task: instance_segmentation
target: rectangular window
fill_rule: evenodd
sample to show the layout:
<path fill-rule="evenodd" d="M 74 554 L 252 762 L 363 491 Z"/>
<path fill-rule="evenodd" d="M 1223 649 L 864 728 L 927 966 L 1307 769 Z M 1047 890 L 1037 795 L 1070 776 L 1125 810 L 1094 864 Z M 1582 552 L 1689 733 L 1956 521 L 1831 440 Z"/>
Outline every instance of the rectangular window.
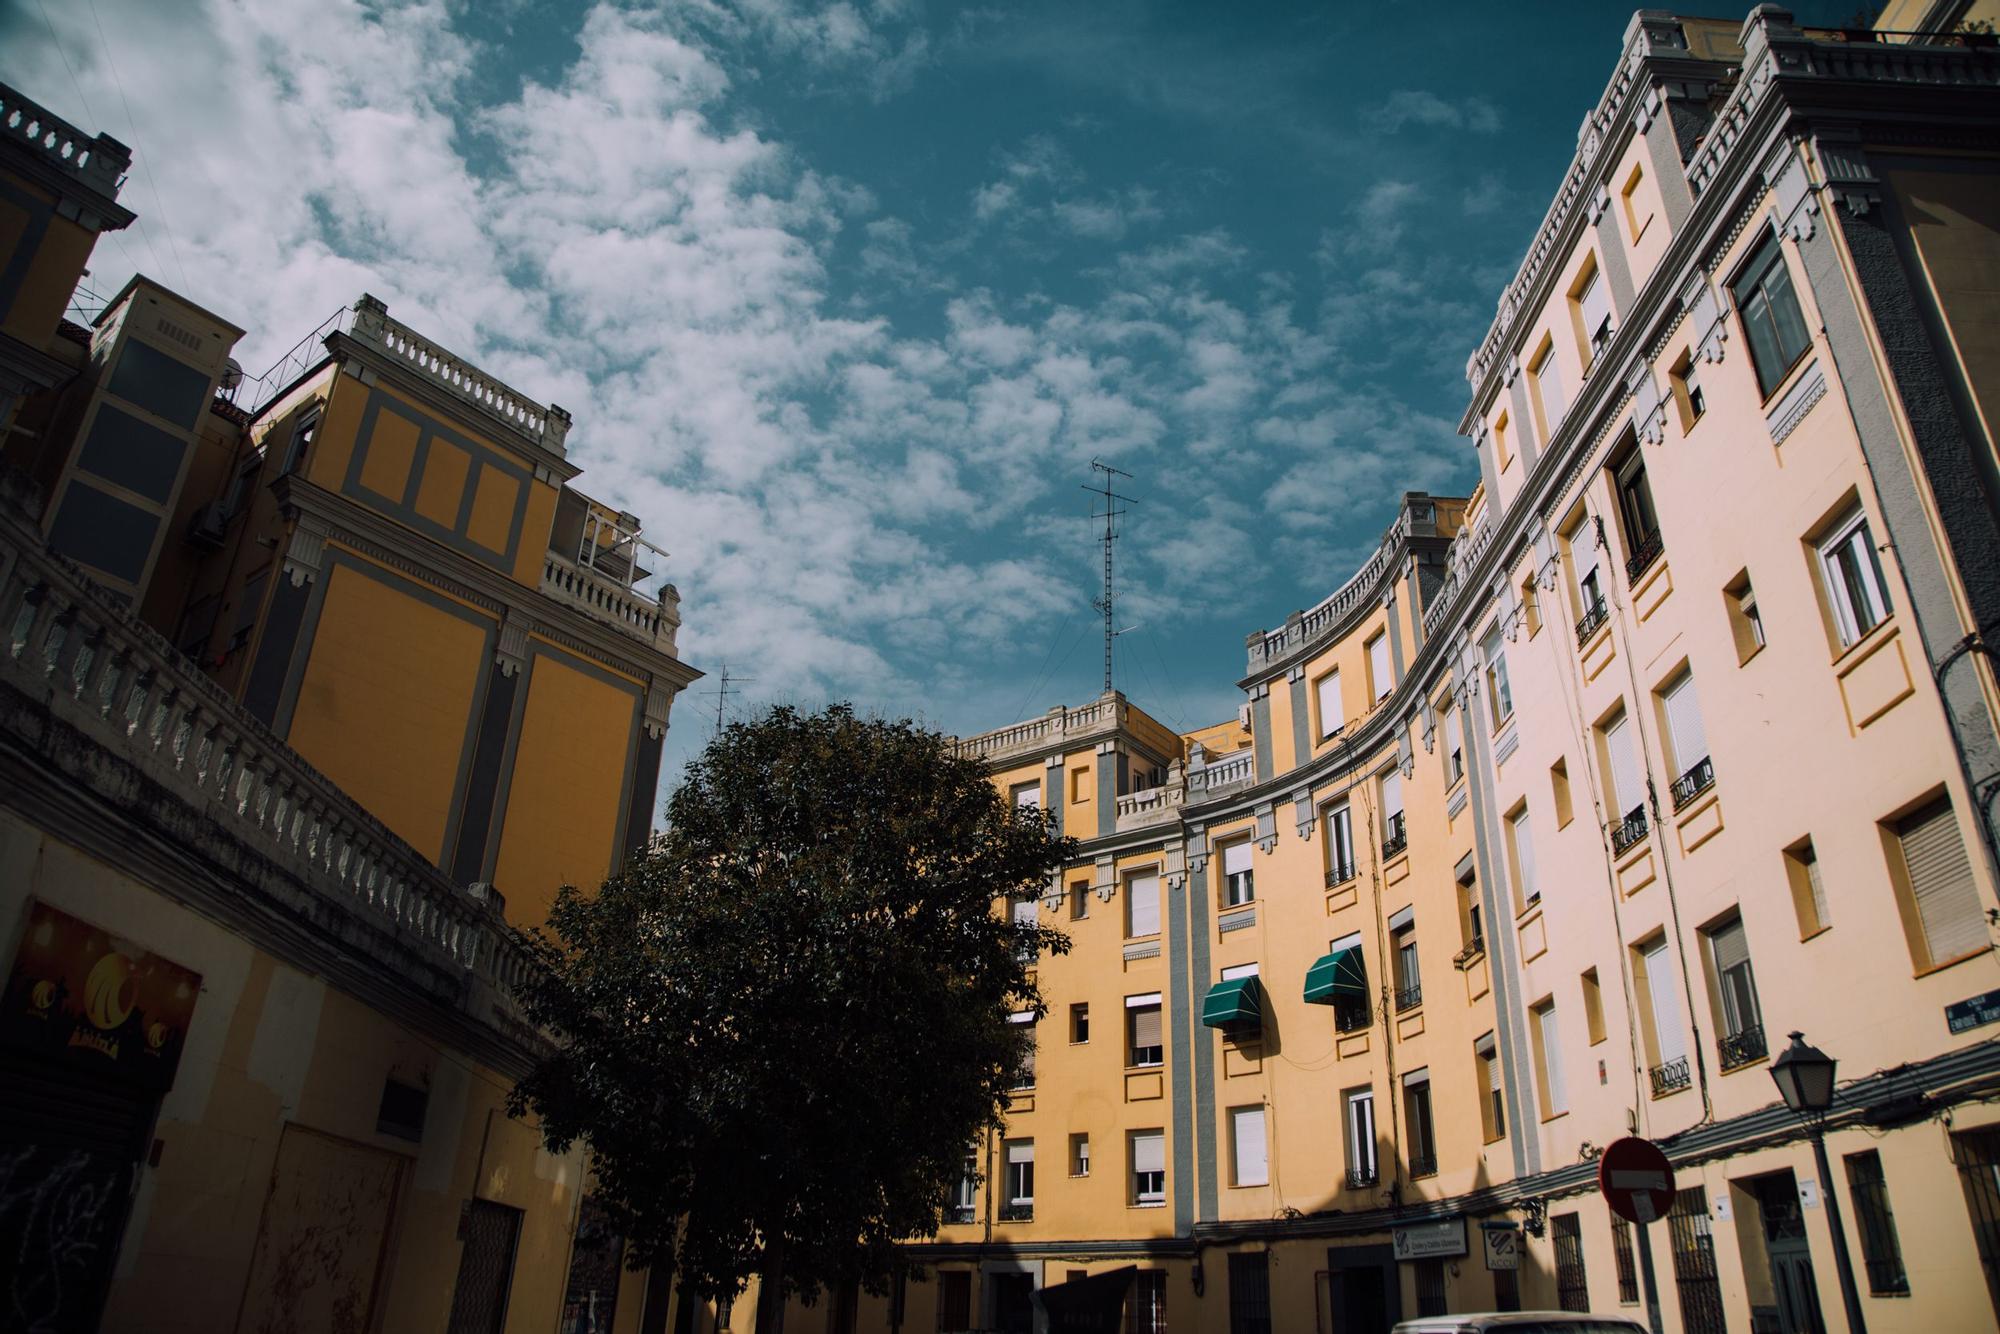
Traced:
<path fill-rule="evenodd" d="M 1635 753 L 1631 731 L 1626 716 L 1622 713 L 1604 728 L 1602 733 L 1613 800 L 1614 818 L 1629 819 L 1636 814 L 1642 820 L 1645 814 L 1645 791 Z"/>
<path fill-rule="evenodd" d="M 1230 1253 L 1228 1257 L 1230 1334 L 1271 1334 L 1272 1324 L 1269 1294 L 1268 1255 L 1265 1251 Z"/>
<path fill-rule="evenodd" d="M 1328 809 L 1324 820 L 1327 854 L 1329 861 L 1327 872 L 1328 888 L 1343 883 L 1355 876 L 1356 870 L 1350 807 L 1344 802 Z"/>
<path fill-rule="evenodd" d="M 1081 766 L 1071 770 L 1070 789 L 1070 798 L 1073 803 L 1081 803 L 1089 799 L 1091 792 L 1089 780 L 1090 771 L 1088 766 Z"/>
<path fill-rule="evenodd" d="M 1742 321 L 1762 397 L 1769 399 L 1810 346 L 1810 339 L 1776 232 L 1767 232 L 1730 287 Z"/>
<path fill-rule="evenodd" d="M 938 1334 L 963 1334 L 972 1329 L 971 1310 L 971 1273 L 963 1270 L 941 1270 L 939 1274 Z"/>
<path fill-rule="evenodd" d="M 1593 1046 L 1605 1041 L 1607 1034 L 1604 1016 L 1600 981 L 1597 968 L 1592 967 L 1581 975 L 1581 988 L 1588 1042 Z"/>
<path fill-rule="evenodd" d="M 1567 1113 L 1568 1107 L 1556 1008 L 1552 1001 L 1536 1007 L 1533 1013 L 1535 1024 L 1533 1036 L 1543 1095 L 1543 1112 L 1546 1119 Z"/>
<path fill-rule="evenodd" d="M 1156 936 L 1160 933 L 1161 889 L 1160 875 L 1155 871 L 1147 871 L 1127 877 L 1126 883 L 1126 901 L 1127 911 L 1126 934 L 1129 939 Z"/>
<path fill-rule="evenodd" d="M 1706 413 L 1705 395 L 1700 378 L 1700 362 L 1689 352 L 1684 352 L 1669 372 L 1669 388 L 1679 412 L 1683 435 Z"/>
<path fill-rule="evenodd" d="M 1754 589 L 1746 569 L 1739 572 L 1723 590 L 1733 639 L 1740 663 L 1745 663 L 1766 645 L 1766 637 Z"/>
<path fill-rule="evenodd" d="M 1404 1101 L 1407 1145 L 1409 1156 L 1409 1174 L 1413 1179 L 1434 1175 L 1437 1170 L 1429 1072 L 1425 1069 L 1413 1072 L 1404 1078 Z"/>
<path fill-rule="evenodd" d="M 1336 669 L 1318 679 L 1315 689 L 1319 715 L 1319 734 L 1322 739 L 1332 736 L 1344 727 L 1344 709 L 1340 688 L 1340 672 Z"/>
<path fill-rule="evenodd" d="M 1586 364 L 1593 364 L 1612 336 L 1612 310 L 1608 285 L 1593 259 L 1581 290 L 1573 298 L 1584 342 Z"/>
<path fill-rule="evenodd" d="M 1089 1007 L 1087 1003 L 1072 1003 L 1069 1008 L 1070 1022 L 1070 1042 L 1083 1045 L 1089 1041 Z"/>
<path fill-rule="evenodd" d="M 1606 611 L 1600 572 L 1600 547 L 1596 540 L 1596 525 L 1587 514 L 1561 539 L 1568 554 L 1568 564 L 1573 576 L 1579 639 L 1586 640 L 1604 622 Z"/>
<path fill-rule="evenodd" d="M 1372 1088 L 1347 1091 L 1342 1097 L 1347 1147 L 1348 1178 L 1350 1186 L 1358 1188 L 1374 1183 L 1378 1179 L 1376 1129 Z"/>
<path fill-rule="evenodd" d="M 1639 950 L 1639 979 L 1649 999 L 1649 1008 L 1642 1014 L 1645 1043 L 1655 1060 L 1651 1071 L 1654 1096 L 1660 1096 L 1688 1086 L 1689 1080 L 1686 1042 L 1678 994 L 1675 988 L 1668 942 L 1662 936 Z"/>
<path fill-rule="evenodd" d="M 1233 1184 L 1238 1187 L 1268 1185 L 1268 1170 L 1265 1109 L 1259 1105 L 1252 1107 L 1238 1107 L 1230 1110 L 1233 1164 Z"/>
<path fill-rule="evenodd" d="M 1090 884 L 1086 881 L 1076 881 L 1071 884 L 1067 892 L 1068 916 L 1073 921 L 1088 919 Z"/>
<path fill-rule="evenodd" d="M 1133 1131 L 1129 1140 L 1132 1169 L 1132 1203 L 1139 1206 L 1164 1205 L 1165 1166 L 1164 1133 L 1160 1130 Z"/>
<path fill-rule="evenodd" d="M 1484 949 L 1482 908 L 1471 856 L 1467 855 L 1459 871 L 1459 899 L 1466 954 L 1467 958 Z"/>
<path fill-rule="evenodd" d="M 1650 489 L 1643 453 L 1635 440 L 1625 457 L 1615 466 L 1614 473 L 1627 556 L 1628 580 L 1637 581 L 1661 554 L 1662 545 L 1657 515 Z"/>
<path fill-rule="evenodd" d="M 1511 424 L 1508 414 L 1504 410 L 1496 420 L 1493 429 L 1493 437 L 1495 449 L 1496 470 L 1504 471 L 1512 461 L 1513 453 L 1510 444 L 1509 436 Z"/>
<path fill-rule="evenodd" d="M 1538 417 L 1544 444 L 1554 434 L 1566 409 L 1563 383 L 1552 340 L 1545 337 L 1537 354 L 1529 364 L 1528 373 L 1530 396 Z"/>
<path fill-rule="evenodd" d="M 1632 1237 L 1632 1224 L 1623 1218 L 1614 1214 L 1612 1220 L 1614 1255 L 1618 1285 L 1618 1299 L 1621 1304 L 1637 1304 L 1639 1300 L 1639 1287 L 1636 1269 L 1636 1259 Z"/>
<path fill-rule="evenodd" d="M 1034 1141 L 1028 1140 L 1006 1140 L 1004 1147 L 1006 1170 L 1005 1186 L 1007 1207 L 1015 1211 L 1015 1217 L 1031 1216 L 1035 1190 L 1034 1167 Z M 1003 1209 L 1003 1218 L 1009 1215 Z"/>
<path fill-rule="evenodd" d="M 1396 990 L 1396 1005 L 1399 1013 L 1421 1006 L 1423 996 L 1418 952 L 1412 909 L 1405 908 L 1390 918 L 1390 947 Z"/>
<path fill-rule="evenodd" d="M 1448 786 L 1455 784 L 1464 776 L 1463 747 L 1462 730 L 1459 709 L 1451 708 L 1444 712 L 1444 727 L 1446 742 L 1446 769 Z"/>
<path fill-rule="evenodd" d="M 1336 1033 L 1358 1032 L 1367 1026 L 1371 1018 L 1371 1008 L 1368 997 L 1365 956 L 1360 932 L 1355 932 L 1329 942 L 1329 954 L 1350 953 L 1348 967 L 1357 970 L 1359 994 L 1345 990 L 1334 995 L 1333 1004 Z"/>
<path fill-rule="evenodd" d="M 1677 787 L 1693 779 L 1695 770 L 1709 759 L 1709 749 L 1699 704 L 1691 672 L 1683 672 L 1661 695 L 1667 722 L 1668 741 L 1672 753 L 1671 764 L 1679 776 Z"/>
<path fill-rule="evenodd" d="M 1727 1334 L 1712 1231 L 1712 1223 L 1705 1187 L 1697 1186 L 1680 1190 L 1668 1215 L 1670 1246 L 1684 1334 Z"/>
<path fill-rule="evenodd" d="M 975 1222 L 977 1215 L 977 1190 L 979 1178 L 976 1155 L 967 1154 L 962 1165 L 962 1173 L 953 1200 L 948 1221 L 961 1224 Z"/>
<path fill-rule="evenodd" d="M 1417 1307 L 1419 1317 L 1446 1315 L 1448 1310 L 1444 1261 L 1436 1257 L 1416 1260 L 1413 1265 Z"/>
<path fill-rule="evenodd" d="M 1012 905 L 1012 920 L 1017 928 L 1028 931 L 1034 930 L 1039 925 L 1039 899 L 1029 899 Z M 1024 962 L 1033 963 L 1038 954 L 1038 949 L 1030 936 L 1018 947 L 1019 953 Z"/>
<path fill-rule="evenodd" d="M 1630 174 L 1620 192 L 1621 210 L 1624 217 L 1629 238 L 1635 243 L 1651 220 L 1652 212 L 1642 204 L 1638 196 L 1639 187 L 1645 178 L 1642 165 L 1635 163 Z"/>
<path fill-rule="evenodd" d="M 1573 807 L 1566 758 L 1560 758 L 1552 765 L 1550 774 L 1553 804 L 1555 809 L 1556 827 L 1560 829 L 1566 827 L 1573 818 Z"/>
<path fill-rule="evenodd" d="M 1254 876 L 1252 866 L 1252 845 L 1247 839 L 1226 846 L 1222 849 L 1223 903 L 1225 907 L 1239 906 L 1254 901 Z"/>
<path fill-rule="evenodd" d="M 1509 858 L 1516 889 L 1516 908 L 1520 910 L 1539 902 L 1540 894 L 1536 871 L 1529 813 L 1524 802 L 1508 819 Z"/>
<path fill-rule="evenodd" d="M 1367 642 L 1366 647 L 1373 699 L 1378 701 L 1388 696 L 1394 688 L 1387 635 L 1378 635 Z"/>
<path fill-rule="evenodd" d="M 1988 929 L 1959 826 L 1948 798 L 1941 798 L 1892 826 L 1899 879 L 1913 913 L 1920 938 L 1912 941 L 1920 954 L 1919 967 L 1934 967 L 1988 948 Z"/>
<path fill-rule="evenodd" d="M 280 470 L 280 474 L 290 474 L 297 471 L 303 464 L 318 430 L 320 422 L 320 413 L 316 409 L 304 415 L 295 427 L 287 447 Z"/>
<path fill-rule="evenodd" d="M 1486 675 L 1494 716 L 1494 727 L 1496 732 L 1513 714 L 1513 705 L 1505 655 L 1500 646 L 1500 636 L 1497 630 L 1486 639 L 1482 650 L 1487 664 Z"/>
<path fill-rule="evenodd" d="M 1867 1150 L 1845 1156 L 1846 1171 L 1857 1217 L 1870 1292 L 1879 1295 L 1899 1295 L 1909 1293 L 1909 1285 L 1900 1250 L 1900 1244 L 1886 1189 L 1886 1184 L 1878 1152 Z"/>
<path fill-rule="evenodd" d="M 1010 1023 L 1020 1030 L 1023 1049 L 1021 1060 L 1016 1070 L 1013 1089 L 1031 1089 L 1035 1086 L 1036 1072 L 1036 1017 L 1034 1011 L 1020 1011 L 1010 1015 Z"/>
<path fill-rule="evenodd" d="M 1382 835 L 1382 848 L 1384 857 L 1392 857 L 1401 851 L 1406 843 L 1405 822 L 1400 770 L 1392 769 L 1380 777 L 1380 788 L 1383 824 Z"/>
<path fill-rule="evenodd" d="M 1125 1334 L 1167 1334 L 1166 1291 L 1166 1273 L 1155 1270 L 1140 1270 L 1135 1275 L 1128 1295 Z"/>
<path fill-rule="evenodd" d="M 1069 1174 L 1074 1177 L 1088 1177 L 1090 1173 L 1090 1141 L 1087 1133 L 1074 1133 L 1069 1136 Z"/>
<path fill-rule="evenodd" d="M 1831 925 L 1820 865 L 1811 839 L 1807 838 L 1787 849 L 1783 856 L 1801 939 L 1813 936 Z"/>
<path fill-rule="evenodd" d="M 1575 1212 L 1551 1217 L 1550 1223 L 1555 1255 L 1558 1302 L 1559 1309 L 1586 1313 L 1589 1309 L 1589 1296 L 1581 1234 L 1580 1216 Z"/>
<path fill-rule="evenodd" d="M 1493 1033 L 1488 1033 L 1475 1043 L 1475 1068 L 1476 1082 L 1479 1089 L 1483 1140 L 1487 1143 L 1495 1142 L 1504 1135 L 1506 1126 L 1504 1084 Z"/>
<path fill-rule="evenodd" d="M 1891 606 L 1882 577 L 1877 554 L 1864 513 L 1857 507 L 1839 521 L 1815 544 L 1822 580 L 1840 644 L 1844 648 L 1858 641 L 1890 615 Z"/>
<path fill-rule="evenodd" d="M 1739 916 L 1704 932 L 1716 989 L 1720 1063 L 1724 1071 L 1762 1057 L 1767 1053 L 1747 937 Z"/>
<path fill-rule="evenodd" d="M 1042 789 L 1040 782 L 1029 782 L 1014 785 L 1012 789 L 1012 804 L 1017 809 L 1039 809 L 1041 805 Z"/>
<path fill-rule="evenodd" d="M 1160 993 L 1126 997 L 1128 1036 L 1128 1065 L 1135 1067 L 1163 1065 L 1163 1047 Z"/>

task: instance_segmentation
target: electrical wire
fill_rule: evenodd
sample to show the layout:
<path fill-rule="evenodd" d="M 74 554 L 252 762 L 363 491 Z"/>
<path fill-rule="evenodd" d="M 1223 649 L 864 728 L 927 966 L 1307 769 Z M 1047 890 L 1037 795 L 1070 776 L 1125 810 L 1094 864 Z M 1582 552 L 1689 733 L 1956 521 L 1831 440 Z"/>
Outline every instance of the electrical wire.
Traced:
<path fill-rule="evenodd" d="M 184 290 L 191 289 L 191 283 L 181 259 L 161 195 L 151 172 L 146 153 L 134 148 L 134 156 L 154 197 L 161 229 L 166 235 Z M 127 119 L 128 128 L 135 141 L 140 137 L 108 39 L 96 9 L 95 0 L 89 0 L 90 13 L 99 35 L 107 66 L 110 71 Z"/>

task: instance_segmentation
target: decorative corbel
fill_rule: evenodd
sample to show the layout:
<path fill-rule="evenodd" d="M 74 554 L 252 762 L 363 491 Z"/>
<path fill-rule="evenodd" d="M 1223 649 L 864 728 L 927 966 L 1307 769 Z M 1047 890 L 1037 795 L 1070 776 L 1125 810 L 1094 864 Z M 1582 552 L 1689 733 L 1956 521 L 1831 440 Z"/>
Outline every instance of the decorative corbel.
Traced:
<path fill-rule="evenodd" d="M 1857 129 L 1852 126 L 1840 125 L 1820 127 L 1813 136 L 1813 150 L 1827 189 L 1853 217 L 1862 217 L 1883 201 L 1881 182 L 1870 166 Z"/>
<path fill-rule="evenodd" d="M 1436 710 L 1427 695 L 1422 702 L 1420 716 L 1422 721 L 1421 735 L 1426 754 L 1434 753 L 1437 728 Z"/>
<path fill-rule="evenodd" d="M 1610 195 L 1606 185 L 1600 182 L 1591 193 L 1586 214 L 1589 222 L 1593 227 L 1599 225 L 1610 204 Z"/>
<path fill-rule="evenodd" d="M 1115 897 L 1117 886 L 1114 856 L 1101 854 L 1095 861 L 1093 887 L 1101 902 L 1109 903 Z"/>
<path fill-rule="evenodd" d="M 1170 838 L 1161 845 L 1163 864 L 1163 874 L 1169 890 L 1176 891 L 1181 889 L 1186 879 L 1186 868 L 1185 850 L 1181 842 L 1174 838 Z"/>
<path fill-rule="evenodd" d="M 647 735 L 656 739 L 663 737 L 667 728 L 670 709 L 675 690 L 669 685 L 655 679 L 649 683 L 645 704 L 644 724 Z"/>
<path fill-rule="evenodd" d="M 1186 868 L 1189 875 L 1198 877 L 1205 874 L 1206 866 L 1209 855 L 1209 846 L 1204 824 L 1191 825 L 1186 842 Z"/>
<path fill-rule="evenodd" d="M 1059 911 L 1063 903 L 1065 892 L 1063 882 L 1063 873 L 1059 871 L 1052 876 L 1049 884 L 1041 896 L 1041 903 L 1051 914 Z"/>
<path fill-rule="evenodd" d="M 525 618 L 509 610 L 502 619 L 495 652 L 495 661 L 504 676 L 510 678 L 526 668 L 528 623 Z"/>
<path fill-rule="evenodd" d="M 294 587 L 303 587 L 320 574 L 324 564 L 325 543 L 329 533 L 327 529 L 314 520 L 302 516 L 294 529 L 281 568 Z"/>
<path fill-rule="evenodd" d="M 1411 743 L 1409 720 L 1405 719 L 1398 725 L 1397 736 L 1398 761 L 1404 780 L 1412 779 L 1414 772 L 1414 749 Z"/>
<path fill-rule="evenodd" d="M 1302 842 L 1310 842 L 1316 819 L 1309 789 L 1302 789 L 1293 795 L 1297 833 Z"/>
<path fill-rule="evenodd" d="M 1277 837 L 1274 805 L 1268 801 L 1260 804 L 1255 808 L 1255 842 L 1260 851 L 1269 854 L 1274 851 L 1277 843 Z"/>

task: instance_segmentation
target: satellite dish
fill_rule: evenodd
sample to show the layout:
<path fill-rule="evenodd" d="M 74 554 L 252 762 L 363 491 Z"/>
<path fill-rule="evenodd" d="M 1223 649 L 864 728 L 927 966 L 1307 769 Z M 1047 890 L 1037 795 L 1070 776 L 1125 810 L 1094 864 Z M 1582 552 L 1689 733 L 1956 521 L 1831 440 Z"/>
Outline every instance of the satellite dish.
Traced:
<path fill-rule="evenodd" d="M 240 385 L 244 377 L 243 368 L 232 356 L 227 358 L 220 379 L 219 388 L 224 393 L 233 393 Z"/>

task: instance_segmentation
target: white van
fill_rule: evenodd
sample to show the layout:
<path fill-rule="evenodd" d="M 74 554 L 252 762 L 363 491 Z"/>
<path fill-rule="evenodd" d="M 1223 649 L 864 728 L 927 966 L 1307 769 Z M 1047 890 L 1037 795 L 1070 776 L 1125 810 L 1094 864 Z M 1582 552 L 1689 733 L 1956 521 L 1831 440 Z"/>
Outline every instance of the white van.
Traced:
<path fill-rule="evenodd" d="M 1395 1326 L 1392 1334 L 1648 1334 L 1647 1327 L 1627 1317 L 1594 1315 L 1567 1311 L 1483 1313 L 1423 1317 L 1402 1321 Z"/>

